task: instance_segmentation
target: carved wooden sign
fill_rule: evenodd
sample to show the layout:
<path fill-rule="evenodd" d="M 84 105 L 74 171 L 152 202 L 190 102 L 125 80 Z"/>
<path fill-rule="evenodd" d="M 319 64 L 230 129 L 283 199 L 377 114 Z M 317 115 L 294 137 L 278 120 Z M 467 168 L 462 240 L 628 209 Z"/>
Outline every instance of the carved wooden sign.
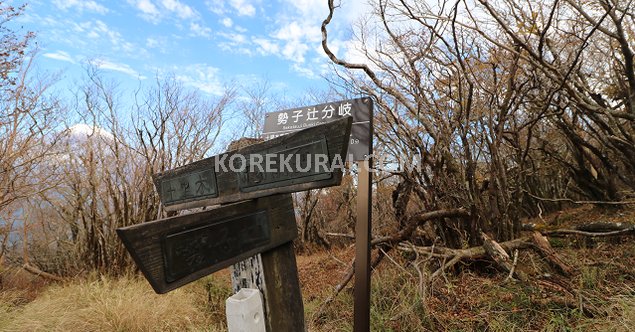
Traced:
<path fill-rule="evenodd" d="M 346 117 L 338 120 L 296 132 L 257 144 L 204 159 L 154 176 L 155 185 L 165 209 L 169 211 L 239 201 L 281 193 L 288 193 L 337 185 L 341 182 L 342 166 L 345 159 L 352 123 L 352 117 Z"/>
<path fill-rule="evenodd" d="M 294 239 L 297 233 L 292 199 L 290 193 L 260 198 L 196 213 L 168 218 L 118 229 L 117 232 L 136 263 L 156 292 L 162 294 L 254 255 L 279 246 Z"/>

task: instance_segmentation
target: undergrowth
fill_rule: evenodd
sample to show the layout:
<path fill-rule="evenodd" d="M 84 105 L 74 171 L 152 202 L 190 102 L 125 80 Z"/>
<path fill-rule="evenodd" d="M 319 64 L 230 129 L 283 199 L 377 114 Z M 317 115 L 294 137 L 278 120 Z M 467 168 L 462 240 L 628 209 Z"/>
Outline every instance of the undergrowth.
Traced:
<path fill-rule="evenodd" d="M 634 246 L 630 243 L 618 244 L 600 243 L 593 249 L 580 249 L 564 246 L 563 256 L 577 268 L 575 274 L 567 278 L 553 275 L 539 256 L 532 254 L 523 254 L 518 262 L 532 272 L 534 280 L 551 280 L 554 288 L 543 287 L 540 283 L 524 283 L 511 279 L 506 279 L 506 275 L 489 269 L 479 271 L 465 268 L 457 274 L 450 273 L 431 281 L 411 263 L 393 255 L 394 262 L 386 262 L 373 272 L 371 303 L 371 331 L 620 331 L 635 331 L 635 262 L 632 255 Z M 308 301 L 306 307 L 310 331 L 353 331 L 353 292 L 346 289 L 317 316 L 318 309 L 327 294 Z M 573 305 L 566 305 L 554 299 L 565 297 L 567 290 L 577 295 Z M 569 290 L 564 287 L 559 289 L 553 279 L 571 287 Z"/>
<path fill-rule="evenodd" d="M 529 249 L 520 253 L 517 266 L 530 276 L 530 282 L 522 282 L 509 278 L 486 261 L 467 263 L 432 280 L 428 271 L 434 261 L 421 257 L 415 262 L 407 255 L 394 251 L 373 271 L 371 288 L 371 331 L 611 331 L 618 332 L 635 331 L 635 245 L 630 237 L 590 240 L 571 238 L 551 238 L 551 244 L 565 261 L 573 266 L 574 273 L 567 277 L 559 275 L 541 257 Z M 225 331 L 225 299 L 231 295 L 228 274 L 220 272 L 163 295 L 156 295 L 145 280 L 139 276 L 112 278 L 93 276 L 59 285 L 44 285 L 39 279 L 5 271 L 0 274 L 0 331 Z M 298 267 L 303 294 L 306 321 L 309 331 L 323 332 L 353 331 L 353 291 L 349 284 L 330 304 L 323 306 L 324 301 L 333 294 L 333 288 L 346 273 L 354 252 L 353 247 L 298 256 Z M 566 297 L 570 302 L 557 301 Z"/>
<path fill-rule="evenodd" d="M 220 319 L 218 312 L 221 307 L 224 317 L 224 299 L 221 305 L 216 295 L 226 296 L 230 290 L 216 290 L 209 294 L 206 288 L 208 281 L 203 280 L 163 295 L 155 294 L 144 279 L 137 277 L 125 277 L 114 280 L 106 277 L 93 277 L 86 280 L 51 286 L 29 303 L 15 302 L 21 298 L 18 291 L 4 291 L 0 293 L 0 331 L 7 331 L 164 331 L 224 331 L 224 319 Z M 210 305 L 207 301 L 206 293 L 213 297 L 214 305 Z"/>

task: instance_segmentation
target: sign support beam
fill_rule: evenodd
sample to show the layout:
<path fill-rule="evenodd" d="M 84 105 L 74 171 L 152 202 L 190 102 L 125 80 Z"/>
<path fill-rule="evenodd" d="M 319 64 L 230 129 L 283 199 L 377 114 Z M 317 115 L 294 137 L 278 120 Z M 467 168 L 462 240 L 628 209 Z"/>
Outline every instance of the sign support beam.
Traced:
<path fill-rule="evenodd" d="M 370 263 L 371 253 L 372 223 L 372 204 L 373 146 L 374 127 L 373 122 L 374 114 L 371 100 L 367 99 L 370 104 L 369 109 L 368 155 L 365 156 L 364 160 L 358 162 L 358 186 L 357 209 L 357 217 L 355 229 L 355 246 L 356 250 L 355 265 L 354 304 L 354 332 L 370 332 L 371 265 Z"/>
<path fill-rule="evenodd" d="M 371 273 L 370 258 L 371 250 L 370 246 L 371 236 L 372 204 L 372 173 L 369 168 L 372 164 L 372 158 L 369 158 L 358 163 L 359 179 L 358 177 L 357 217 L 355 229 L 355 246 L 356 250 L 355 263 L 354 310 L 354 332 L 366 332 L 370 331 L 370 291 Z"/>
<path fill-rule="evenodd" d="M 306 331 L 304 316 L 304 309 L 299 282 L 296 259 L 292 241 L 284 244 L 261 254 L 262 260 L 264 277 L 266 286 L 264 292 L 265 302 L 267 331 L 271 332 L 282 331 Z"/>

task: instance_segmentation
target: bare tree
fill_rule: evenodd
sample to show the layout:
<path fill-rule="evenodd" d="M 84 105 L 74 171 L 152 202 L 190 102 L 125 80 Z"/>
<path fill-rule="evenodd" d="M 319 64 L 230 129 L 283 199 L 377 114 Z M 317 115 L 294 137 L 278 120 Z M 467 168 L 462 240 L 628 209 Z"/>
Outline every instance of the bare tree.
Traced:
<path fill-rule="evenodd" d="M 420 168 L 390 171 L 398 180 L 394 188 L 393 205 L 402 229 L 416 229 L 407 224 L 419 213 L 461 209 L 461 213 L 431 220 L 434 232 L 428 234 L 428 241 L 440 240 L 451 247 L 480 244 L 480 231 L 490 232 L 496 240 L 509 240 L 519 235 L 521 218 L 561 207 L 548 197 L 585 198 L 597 203 L 618 201 L 626 195 L 626 189 L 633 190 L 633 91 L 633 16 L 630 1 L 557 1 L 535 0 L 491 2 L 444 1 L 435 6 L 422 2 L 379 0 L 373 3 L 375 10 L 372 17 L 360 22 L 354 34 L 363 63 L 352 63 L 337 56 L 329 49 L 327 27 L 336 11 L 334 1 L 329 1 L 330 13 L 322 25 L 323 47 L 349 89 L 371 95 L 379 109 L 376 119 L 377 145 L 393 160 L 415 160 Z M 398 239 L 411 236 L 402 232 Z M 419 211 L 408 209 L 420 205 Z"/>
<path fill-rule="evenodd" d="M 105 273 L 120 273 L 133 266 L 116 233 L 117 228 L 160 218 L 163 214 L 151 177 L 156 173 L 201 159 L 211 153 L 219 133 L 224 110 L 233 101 L 234 91 L 229 89 L 221 98 L 212 100 L 184 87 L 173 79 L 157 79 L 155 85 L 137 92 L 136 103 L 131 112 L 123 109 L 116 83 L 107 81 L 101 73 L 93 67 L 88 67 L 86 81 L 77 94 L 76 103 L 71 107 L 78 111 L 77 125 L 71 126 L 64 131 L 64 138 L 55 146 L 61 156 L 55 161 L 64 168 L 57 189 L 46 194 L 46 201 L 49 206 L 50 223 L 65 231 L 55 233 L 57 238 L 32 257 L 43 269 L 61 274 L 69 274 L 80 269 L 95 270 Z M 66 260 L 60 259 L 60 253 L 65 253 Z M 131 121 L 124 120 L 130 113 Z"/>
<path fill-rule="evenodd" d="M 34 76 L 31 69 L 32 62 L 37 52 L 29 47 L 34 37 L 34 33 L 28 32 L 21 36 L 7 27 L 9 22 L 22 14 L 24 7 L 14 8 L 0 1 L 0 72 L 0 257 L 4 256 L 12 232 L 17 231 L 16 226 L 24 221 L 23 211 L 27 200 L 45 191 L 53 185 L 50 175 L 54 173 L 54 168 L 43 172 L 42 163 L 51 156 L 50 148 L 55 140 L 53 133 L 57 103 L 55 99 L 45 96 L 45 92 L 50 85 L 51 79 Z M 24 232 L 28 229 L 23 227 Z"/>

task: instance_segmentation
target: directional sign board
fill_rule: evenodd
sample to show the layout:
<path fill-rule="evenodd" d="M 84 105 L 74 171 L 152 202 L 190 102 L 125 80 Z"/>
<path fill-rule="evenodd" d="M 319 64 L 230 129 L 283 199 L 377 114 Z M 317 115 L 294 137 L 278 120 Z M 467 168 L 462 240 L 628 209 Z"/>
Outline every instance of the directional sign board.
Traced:
<path fill-rule="evenodd" d="M 346 117 L 331 122 L 315 126 L 267 141 L 198 161 L 154 176 L 154 182 L 165 209 L 169 211 L 233 202 L 281 193 L 288 193 L 337 185 L 341 182 L 342 169 L 341 165 L 345 159 L 351 129 L 352 117 Z"/>
<path fill-rule="evenodd" d="M 294 239 L 297 235 L 297 231 L 291 194 L 282 194 L 260 198 L 201 212 L 144 223 L 118 229 L 117 232 L 136 263 L 156 292 L 162 294 L 254 255 L 277 247 Z"/>
<path fill-rule="evenodd" d="M 371 117 L 373 104 L 371 98 L 365 97 L 303 107 L 268 113 L 266 115 L 263 133 L 263 138 L 267 140 L 271 139 L 304 129 L 323 124 L 338 119 L 349 116 L 353 116 L 353 121 L 348 150 L 347 161 L 358 161 L 363 160 L 371 153 L 370 148 L 370 133 Z"/>

